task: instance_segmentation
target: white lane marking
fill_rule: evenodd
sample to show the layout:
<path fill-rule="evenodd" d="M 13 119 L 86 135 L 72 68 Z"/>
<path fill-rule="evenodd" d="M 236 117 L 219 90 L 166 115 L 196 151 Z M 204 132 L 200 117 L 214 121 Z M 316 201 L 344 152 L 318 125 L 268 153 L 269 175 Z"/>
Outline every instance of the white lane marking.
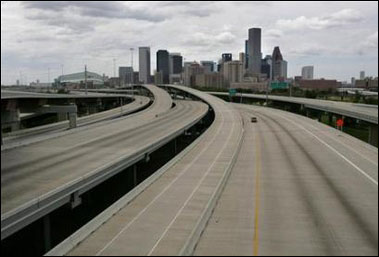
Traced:
<path fill-rule="evenodd" d="M 302 126 L 283 116 L 279 114 L 275 113 L 274 115 L 281 117 L 286 120 L 290 122 L 298 127 L 302 129 L 311 135 L 334 152 L 343 159 L 356 169 L 367 178 L 377 186 L 378 186 L 378 182 L 370 176 L 364 171 L 338 151 L 334 148 L 321 139 L 313 133 Z"/>
<path fill-rule="evenodd" d="M 368 161 L 374 165 L 378 167 L 378 163 L 376 163 L 373 161 L 369 159 L 362 154 L 360 153 L 350 146 L 346 144 L 341 141 L 337 140 L 323 131 L 321 128 L 317 128 L 317 127 L 309 123 L 306 124 L 312 127 L 317 130 L 320 130 L 324 135 L 333 140 L 333 141 L 338 143 L 349 149 L 360 156 L 364 159 Z M 293 116 L 298 120 L 304 122 L 306 122 L 302 119 L 300 119 L 300 117 L 303 118 L 302 116 L 298 117 Z M 283 115 L 290 116 L 288 113 L 288 115 L 283 113 Z"/>
<path fill-rule="evenodd" d="M 205 147 L 191 163 L 187 165 L 185 169 L 179 174 L 179 176 L 174 179 L 170 184 L 165 187 L 163 191 L 156 196 L 145 208 L 138 213 L 138 215 L 133 218 L 129 223 L 125 225 L 123 229 L 110 241 L 98 252 L 97 251 L 96 256 L 98 256 L 104 252 L 104 250 L 108 248 L 118 237 L 136 221 L 151 205 L 169 189 L 176 181 L 184 175 L 184 174 L 194 162 L 198 160 L 207 149 L 207 147 Z M 210 144 L 208 145 L 210 145 L 216 140 L 217 136 L 220 131 L 222 127 L 223 126 L 219 126 L 217 133 L 215 133 Z M 222 113 L 223 112 L 220 112 L 222 121 L 222 124 L 224 121 L 224 117 Z"/>
<path fill-rule="evenodd" d="M 213 167 L 217 160 L 221 154 L 225 149 L 235 129 L 235 122 L 233 122 L 232 133 L 229 134 L 228 138 L 225 142 L 223 147 L 211 164 L 198 183 L 195 188 L 191 193 L 182 206 L 178 211 L 173 219 L 167 227 L 161 236 L 157 241 L 153 247 L 148 254 L 148 256 L 152 256 L 151 255 L 160 242 L 166 234 L 183 210 L 195 193 L 199 188 Z"/>

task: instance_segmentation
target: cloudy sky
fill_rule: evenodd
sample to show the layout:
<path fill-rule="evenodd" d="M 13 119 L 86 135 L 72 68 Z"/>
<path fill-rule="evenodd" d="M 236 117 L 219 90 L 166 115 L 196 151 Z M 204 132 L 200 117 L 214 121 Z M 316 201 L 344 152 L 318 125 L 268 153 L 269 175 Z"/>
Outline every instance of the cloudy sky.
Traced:
<path fill-rule="evenodd" d="M 213 60 L 217 61 L 223 52 L 232 52 L 234 58 L 238 58 L 238 53 L 244 50 L 244 41 L 247 37 L 249 27 L 262 27 L 262 55 L 271 54 L 274 47 L 279 45 L 283 56 L 288 62 L 288 76 L 300 75 L 302 65 L 315 65 L 315 77 L 333 78 L 347 82 L 353 76 L 358 77 L 361 70 L 365 70 L 367 76 L 378 76 L 378 2 L 266 2 L 262 1 L 250 2 L 243 1 L 225 2 L 210 1 L 206 2 L 179 1 L 145 2 L 15 2 L 1 1 L 1 84 L 15 83 L 18 78 L 30 82 L 38 79 L 45 83 L 48 79 L 48 68 L 51 80 L 62 73 L 70 73 L 82 71 L 87 63 L 88 70 L 113 77 L 113 59 L 116 59 L 116 66 L 130 65 L 130 48 L 135 48 L 134 57 L 134 68 L 138 70 L 138 46 L 150 46 L 152 54 L 152 71 L 156 66 L 155 54 L 158 49 L 166 49 L 171 52 L 180 52 L 187 61 Z"/>

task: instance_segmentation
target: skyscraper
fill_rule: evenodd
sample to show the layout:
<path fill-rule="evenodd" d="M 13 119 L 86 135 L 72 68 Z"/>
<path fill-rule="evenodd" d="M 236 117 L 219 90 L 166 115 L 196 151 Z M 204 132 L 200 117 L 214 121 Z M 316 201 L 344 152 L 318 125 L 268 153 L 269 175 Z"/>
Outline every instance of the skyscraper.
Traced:
<path fill-rule="evenodd" d="M 139 47 L 139 81 L 140 81 L 145 84 L 150 83 L 150 76 L 151 72 L 150 63 L 150 47 Z"/>
<path fill-rule="evenodd" d="M 133 68 L 131 67 L 119 67 L 119 74 L 120 84 L 123 86 L 130 84 L 133 84 L 134 82 Z"/>
<path fill-rule="evenodd" d="M 230 53 L 223 53 L 222 56 L 222 60 L 223 62 L 227 62 L 232 61 L 232 54 Z"/>
<path fill-rule="evenodd" d="M 287 63 L 284 59 L 283 61 L 283 57 L 278 46 L 277 45 L 274 49 L 272 56 L 272 79 L 275 80 L 286 79 L 287 77 Z"/>
<path fill-rule="evenodd" d="M 169 56 L 169 64 L 170 74 L 179 74 L 182 72 L 183 68 L 183 58 L 180 53 L 170 53 Z"/>
<path fill-rule="evenodd" d="M 302 79 L 310 80 L 313 79 L 314 73 L 314 67 L 312 66 L 306 66 L 302 67 Z"/>
<path fill-rule="evenodd" d="M 248 70 L 251 75 L 256 75 L 261 73 L 261 61 L 262 57 L 261 48 L 261 29 L 259 28 L 253 28 L 249 29 L 248 50 L 249 59 L 248 62 Z"/>
<path fill-rule="evenodd" d="M 168 84 L 169 82 L 169 54 L 167 50 L 160 50 L 158 51 L 157 52 L 157 72 L 161 72 L 162 74 L 163 80 L 163 84 Z"/>
<path fill-rule="evenodd" d="M 202 61 L 200 62 L 201 64 L 204 68 L 204 72 L 206 73 L 210 73 L 214 71 L 214 62 L 212 61 Z"/>
<path fill-rule="evenodd" d="M 246 71 L 248 68 L 248 64 L 249 62 L 248 63 L 249 55 L 249 49 L 248 51 L 249 47 L 248 49 L 249 41 L 247 40 L 245 40 L 245 67 L 244 67 Z"/>
<path fill-rule="evenodd" d="M 263 60 L 262 58 L 261 67 L 261 72 L 262 74 L 266 74 L 267 79 L 272 79 L 272 59 L 271 55 L 266 55 L 266 56 Z"/>
<path fill-rule="evenodd" d="M 360 71 L 360 80 L 364 80 L 365 78 L 365 71 Z"/>
<path fill-rule="evenodd" d="M 224 79 L 226 86 L 227 87 L 229 87 L 231 83 L 240 82 L 242 81 L 243 77 L 243 62 L 239 61 L 232 61 L 224 63 L 223 73 Z"/>

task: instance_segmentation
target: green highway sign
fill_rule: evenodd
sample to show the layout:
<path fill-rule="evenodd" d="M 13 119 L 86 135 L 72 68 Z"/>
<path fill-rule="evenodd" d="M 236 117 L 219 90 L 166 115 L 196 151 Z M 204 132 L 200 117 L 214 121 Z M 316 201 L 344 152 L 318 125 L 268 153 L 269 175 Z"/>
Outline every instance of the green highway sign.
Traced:
<path fill-rule="evenodd" d="M 289 83 L 287 82 L 271 82 L 271 89 L 287 89 L 289 87 Z"/>
<path fill-rule="evenodd" d="M 236 95 L 236 91 L 237 93 L 236 89 L 229 89 L 229 95 L 232 96 Z"/>

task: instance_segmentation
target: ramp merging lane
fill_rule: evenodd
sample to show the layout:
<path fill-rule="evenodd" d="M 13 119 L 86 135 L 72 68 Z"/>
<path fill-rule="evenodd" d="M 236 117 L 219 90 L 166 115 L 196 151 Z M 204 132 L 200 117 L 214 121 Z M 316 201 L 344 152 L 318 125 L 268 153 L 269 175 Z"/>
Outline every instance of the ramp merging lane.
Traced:
<path fill-rule="evenodd" d="M 234 105 L 244 117 L 246 135 L 236 164 L 208 224 L 193 255 L 361 255 L 378 255 L 378 149 L 355 138 L 308 118 L 276 109 L 244 105 Z M 258 123 L 250 123 L 251 116 L 257 117 Z"/>
<path fill-rule="evenodd" d="M 197 140 L 189 151 L 176 162 L 171 165 L 159 178 L 127 205 L 119 211 L 110 219 L 67 253 L 71 255 L 175 255 L 191 253 L 203 228 L 206 223 L 221 190 L 235 161 L 243 136 L 242 120 L 239 114 L 225 102 L 212 96 L 185 87 L 170 86 L 175 89 L 185 91 L 202 99 L 209 104 L 215 113 L 215 120 L 203 135 Z M 73 242 L 63 242 L 68 244 Z"/>
<path fill-rule="evenodd" d="M 103 123 L 69 134 L 1 152 L 1 186 L 2 238 L 6 237 L 32 221 L 65 203 L 69 202 L 73 192 L 80 194 L 141 159 L 151 152 L 168 142 L 199 121 L 208 112 L 208 106 L 199 102 L 187 101 L 178 101 L 173 109 L 171 98 L 165 91 L 154 86 L 147 86 L 154 95 L 156 101 L 146 110 L 126 118 Z"/>

